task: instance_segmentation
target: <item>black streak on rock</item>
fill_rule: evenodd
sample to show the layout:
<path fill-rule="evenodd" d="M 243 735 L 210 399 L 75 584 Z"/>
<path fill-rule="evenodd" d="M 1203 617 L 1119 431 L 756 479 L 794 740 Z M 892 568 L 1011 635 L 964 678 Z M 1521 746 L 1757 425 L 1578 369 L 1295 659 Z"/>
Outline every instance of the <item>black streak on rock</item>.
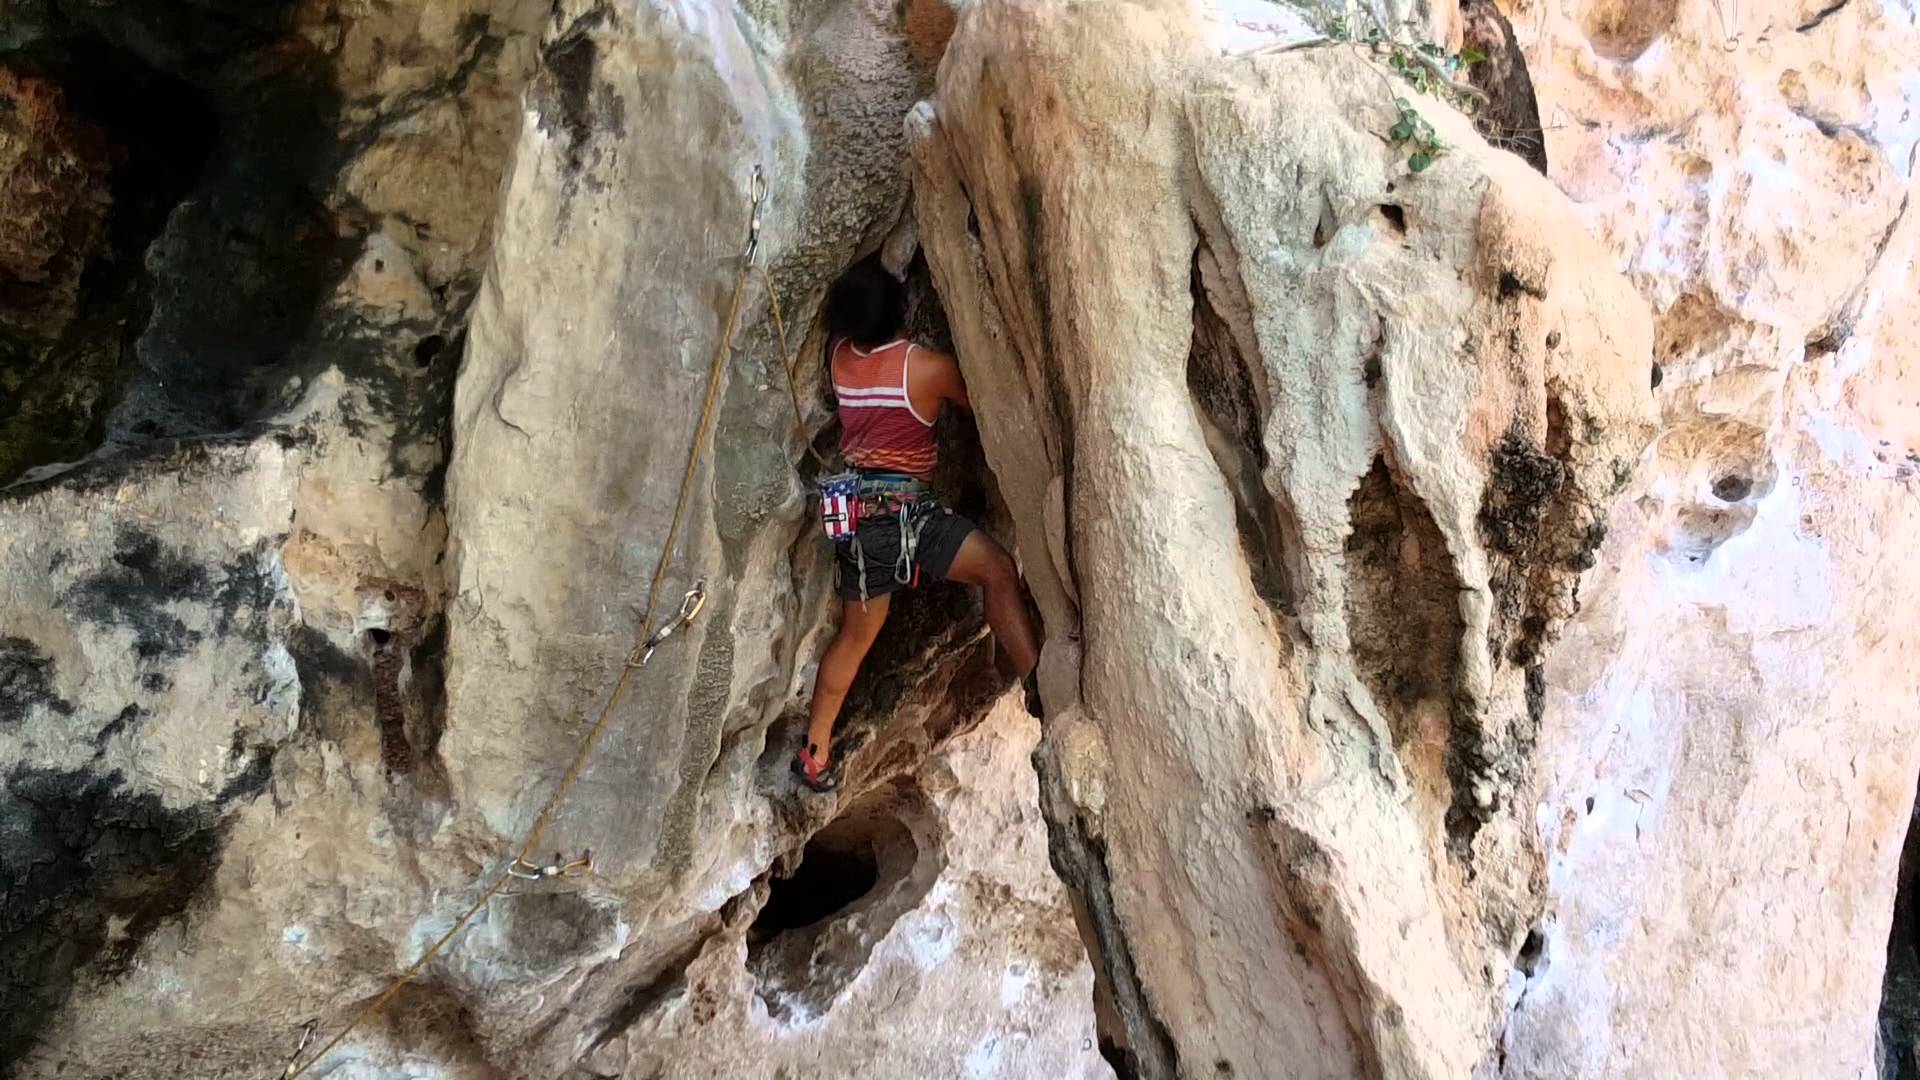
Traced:
<path fill-rule="evenodd" d="M 202 641 L 202 632 L 191 629 L 173 610 L 181 605 L 203 604 L 210 610 L 213 627 L 223 637 L 239 630 L 254 637 L 264 637 L 267 611 L 277 596 L 267 569 L 266 542 L 240 554 L 216 574 L 183 553 L 166 548 L 155 535 L 125 525 L 116 535 L 114 552 L 107 564 L 78 580 L 61 593 L 54 605 L 88 622 L 134 629 L 134 651 L 143 659 L 178 658 Z M 237 627 L 244 610 L 252 620 L 246 628 Z"/>
<path fill-rule="evenodd" d="M 77 581 L 60 595 L 54 606 L 69 610 L 78 618 L 98 624 L 128 626 L 135 631 L 134 649 L 141 658 L 178 657 L 196 645 L 203 637 L 170 611 L 169 606 L 192 597 L 210 595 L 211 588 L 205 567 L 164 549 L 157 538 L 133 527 L 122 527 L 116 536 L 114 553 L 107 565 Z"/>
<path fill-rule="evenodd" d="M 1178 1049 L 1163 1021 L 1156 1015 L 1136 970 L 1130 946 L 1114 907 L 1111 878 L 1103 839 L 1086 830 L 1058 772 L 1052 767 L 1044 746 L 1033 755 L 1033 764 L 1039 776 L 1042 808 L 1048 831 L 1050 861 L 1056 873 L 1080 899 L 1075 911 L 1099 983 L 1095 994 L 1106 991 L 1122 1031 L 1100 1030 L 1099 1049 L 1120 1080 L 1182 1076 Z"/>
<path fill-rule="evenodd" d="M 136 704 L 128 704 L 115 717 L 95 734 L 92 742 L 96 748 L 96 757 L 103 753 L 107 743 L 112 739 L 140 721 L 147 713 Z"/>
<path fill-rule="evenodd" d="M 215 871 L 224 830 L 204 809 L 171 810 L 149 793 L 126 793 L 121 774 L 18 768 L 8 778 L 0 802 L 0 972 L 0 1063 L 19 1063 L 51 1016 L 62 1006 L 84 968 L 108 977 L 124 974 L 145 939 L 164 922 L 181 914 Z"/>
<path fill-rule="evenodd" d="M 20 724 L 35 707 L 48 709 L 59 716 L 72 716 L 74 706 L 52 690 L 57 668 L 54 660 L 40 651 L 34 643 L 24 638 L 8 636 L 0 638 L 0 727 Z"/>

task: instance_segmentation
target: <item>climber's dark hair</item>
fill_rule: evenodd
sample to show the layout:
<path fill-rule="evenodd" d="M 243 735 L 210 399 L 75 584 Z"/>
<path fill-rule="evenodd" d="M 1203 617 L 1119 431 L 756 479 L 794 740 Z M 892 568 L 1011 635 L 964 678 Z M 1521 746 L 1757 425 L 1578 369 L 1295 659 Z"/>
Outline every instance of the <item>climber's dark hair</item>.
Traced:
<path fill-rule="evenodd" d="M 846 337 L 862 348 L 870 348 L 893 341 L 903 324 L 905 294 L 903 285 L 881 265 L 877 257 L 867 258 L 854 266 L 832 286 L 826 304 L 826 319 L 829 335 L 834 338 Z"/>

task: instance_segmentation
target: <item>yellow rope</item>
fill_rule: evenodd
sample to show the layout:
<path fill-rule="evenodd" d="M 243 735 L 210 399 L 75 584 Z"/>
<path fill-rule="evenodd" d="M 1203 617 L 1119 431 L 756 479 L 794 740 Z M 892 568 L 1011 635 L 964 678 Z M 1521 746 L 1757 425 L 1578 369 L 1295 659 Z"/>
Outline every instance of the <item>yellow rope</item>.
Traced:
<path fill-rule="evenodd" d="M 559 803 L 579 776 L 636 671 L 643 662 L 634 660 L 646 646 L 658 603 L 688 507 L 699 462 L 712 427 L 722 371 L 731 346 L 741 302 L 757 246 L 760 204 L 766 192 L 757 167 L 753 184 L 753 216 L 746 261 L 735 280 L 721 334 L 710 365 L 703 408 L 682 477 L 676 507 L 651 582 L 640 635 L 605 704 L 556 789 L 539 814 L 509 867 L 525 863 L 551 823 Z M 424 968 L 513 877 L 510 871 L 502 872 L 469 908 L 382 993 L 361 1010 L 305 1063 L 297 1066 L 298 1052 L 283 1074 L 284 1080 L 296 1080 L 362 1024 L 376 1015 Z"/>
<path fill-rule="evenodd" d="M 789 353 L 784 320 L 775 285 L 764 266 L 760 271 L 769 297 L 770 311 L 774 321 L 791 404 L 795 422 L 795 430 L 801 444 L 824 472 L 831 468 L 825 459 L 815 448 L 812 441 L 807 435 L 803 413 L 795 382 L 795 371 L 798 359 L 797 352 Z M 804 336 L 800 344 L 804 344 Z"/>

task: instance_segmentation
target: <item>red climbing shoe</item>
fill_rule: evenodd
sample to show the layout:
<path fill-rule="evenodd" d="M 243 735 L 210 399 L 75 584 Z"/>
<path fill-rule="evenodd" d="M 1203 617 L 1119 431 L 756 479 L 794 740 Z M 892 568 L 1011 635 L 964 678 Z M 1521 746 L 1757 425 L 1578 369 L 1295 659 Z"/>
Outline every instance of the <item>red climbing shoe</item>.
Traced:
<path fill-rule="evenodd" d="M 811 746 L 803 746 L 796 754 L 791 764 L 791 769 L 800 783 L 816 793 L 826 793 L 837 789 L 837 778 L 826 766 L 821 764 L 813 753 Z"/>

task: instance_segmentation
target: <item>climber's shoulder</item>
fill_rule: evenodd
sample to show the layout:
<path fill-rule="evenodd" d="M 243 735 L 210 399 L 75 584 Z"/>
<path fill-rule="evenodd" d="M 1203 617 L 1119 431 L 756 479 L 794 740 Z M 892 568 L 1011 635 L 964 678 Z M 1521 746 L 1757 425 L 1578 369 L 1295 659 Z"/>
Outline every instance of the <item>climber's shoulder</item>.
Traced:
<path fill-rule="evenodd" d="M 908 373 L 909 386 L 917 408 L 924 403 L 951 403 L 963 408 L 970 407 L 964 381 L 958 364 L 954 357 L 942 351 L 917 344 L 912 347 Z"/>

